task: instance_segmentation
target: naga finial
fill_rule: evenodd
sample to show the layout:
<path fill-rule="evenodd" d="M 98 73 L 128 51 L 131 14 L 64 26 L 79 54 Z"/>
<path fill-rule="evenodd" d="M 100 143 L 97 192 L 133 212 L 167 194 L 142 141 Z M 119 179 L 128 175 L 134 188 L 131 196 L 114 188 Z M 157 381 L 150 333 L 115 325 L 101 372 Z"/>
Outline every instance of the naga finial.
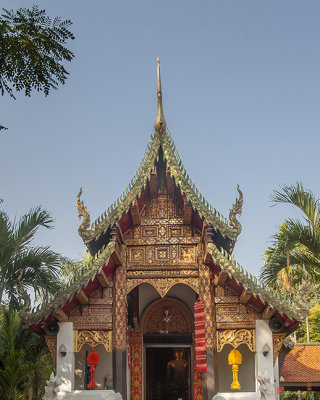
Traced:
<path fill-rule="evenodd" d="M 80 198 L 82 194 L 82 186 L 77 196 L 77 200 L 78 218 L 80 220 L 82 216 L 83 220 L 81 224 L 78 229 L 79 234 L 82 238 L 82 233 L 87 230 L 90 226 L 90 215 L 87 209 L 84 205 L 83 201 L 80 200 Z"/>
<path fill-rule="evenodd" d="M 239 187 L 239 185 L 237 185 L 237 190 L 239 194 L 239 198 L 236 198 L 236 199 L 235 203 L 230 211 L 229 216 L 229 225 L 236 229 L 237 233 L 237 237 L 241 232 L 242 228 L 241 223 L 237 220 L 236 215 L 242 216 L 243 196 L 243 194 Z"/>
<path fill-rule="evenodd" d="M 163 111 L 162 102 L 161 78 L 160 75 L 160 61 L 158 56 L 157 61 L 157 112 L 154 125 L 156 132 L 164 132 L 166 128 L 166 122 Z"/>

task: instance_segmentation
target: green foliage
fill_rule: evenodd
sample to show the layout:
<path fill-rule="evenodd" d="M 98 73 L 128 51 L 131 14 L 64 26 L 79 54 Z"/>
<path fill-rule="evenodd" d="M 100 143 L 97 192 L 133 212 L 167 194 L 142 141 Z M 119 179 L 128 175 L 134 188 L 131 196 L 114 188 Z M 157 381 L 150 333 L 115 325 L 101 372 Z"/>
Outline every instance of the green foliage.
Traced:
<path fill-rule="evenodd" d="M 50 374 L 53 369 L 50 359 L 43 337 L 33 334 L 27 327 L 23 327 L 21 320 L 15 313 L 3 308 L 0 321 L 0 398 L 3 400 L 14 400 L 27 398 L 26 394 L 32 394 L 31 400 L 34 400 L 42 398 L 46 379 L 48 379 Z"/>
<path fill-rule="evenodd" d="M 313 307 L 310 309 L 310 313 L 308 318 L 309 330 L 310 342 L 320 342 L 320 305 L 316 305 L 318 306 Z M 307 341 L 307 335 L 306 324 L 304 323 L 297 332 L 297 341 L 300 343 L 306 343 Z"/>
<path fill-rule="evenodd" d="M 24 91 L 25 96 L 30 96 L 32 89 L 39 91 L 43 91 L 45 95 L 48 95 L 51 89 L 57 89 L 58 83 L 64 84 L 67 78 L 68 73 L 62 64 L 63 61 L 71 61 L 74 57 L 73 53 L 64 46 L 68 39 L 74 39 L 73 35 L 67 28 L 73 23 L 69 20 L 61 21 L 60 17 L 56 17 L 52 20 L 46 15 L 45 10 L 39 10 L 37 6 L 33 6 L 32 10 L 24 8 L 20 8 L 16 11 L 3 9 L 4 12 L 0 19 L 0 88 L 2 95 L 7 92 L 12 97 L 14 97 L 13 91 Z"/>
<path fill-rule="evenodd" d="M 60 17 L 56 17 L 52 20 L 46 14 L 45 10 L 39 10 L 38 6 L 33 6 L 32 10 L 25 8 L 20 8 L 16 11 L 3 9 L 3 13 L 0 18 L 0 91 L 3 96 L 6 93 L 15 99 L 14 91 L 18 92 L 23 91 L 26 96 L 30 96 L 32 90 L 41 91 L 47 96 L 51 89 L 57 89 L 59 83 L 64 84 L 69 74 L 63 64 L 66 61 L 71 61 L 75 56 L 65 45 L 69 39 L 73 40 L 74 36 L 68 28 L 73 23 L 69 20 L 62 21 Z M 0 131 L 8 129 L 0 123 Z"/>
<path fill-rule="evenodd" d="M 304 215 L 303 221 L 290 219 L 286 219 L 282 224 L 278 233 L 274 236 L 274 240 L 271 246 L 265 251 L 265 264 L 262 269 L 261 274 L 261 279 L 274 288 L 287 290 L 298 289 L 302 286 L 306 289 L 307 284 L 311 283 L 315 284 L 320 283 L 320 210 L 319 201 L 312 192 L 304 189 L 302 183 L 298 183 L 294 186 L 283 185 L 280 191 L 275 191 L 272 199 L 275 204 L 280 203 L 290 204 L 294 205 L 301 210 Z"/>
<path fill-rule="evenodd" d="M 49 293 L 54 293 L 59 286 L 57 275 L 60 262 L 60 256 L 52 251 L 48 247 L 32 246 L 32 241 L 40 227 L 51 228 L 53 220 L 48 212 L 39 207 L 30 210 L 27 214 L 23 215 L 18 222 L 11 222 L 4 211 L 0 209 L 0 303 L 2 300 L 3 291 L 8 299 L 10 306 L 16 310 L 21 309 L 22 306 L 26 307 L 29 300 L 27 291 L 32 289 L 36 295 L 41 294 L 45 296 Z"/>
<path fill-rule="evenodd" d="M 280 394 L 280 400 L 300 400 L 298 399 L 307 400 L 320 400 L 320 393 L 318 392 L 301 391 L 294 392 L 288 391 L 285 392 Z M 298 396 L 299 394 L 300 396 L 300 397 Z"/>

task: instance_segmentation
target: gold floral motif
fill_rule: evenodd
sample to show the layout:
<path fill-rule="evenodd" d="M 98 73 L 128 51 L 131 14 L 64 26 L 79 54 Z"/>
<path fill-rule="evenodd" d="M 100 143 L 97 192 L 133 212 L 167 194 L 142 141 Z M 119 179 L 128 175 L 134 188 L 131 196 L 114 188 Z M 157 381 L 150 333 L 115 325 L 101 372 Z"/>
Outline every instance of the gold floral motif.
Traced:
<path fill-rule="evenodd" d="M 113 345 L 115 350 L 126 350 L 127 342 L 126 343 L 127 335 L 127 304 L 126 281 L 126 275 L 125 266 L 118 266 L 114 274 L 114 283 L 113 292 L 114 290 L 113 299 L 113 335 L 114 333 L 113 341 Z"/>
<path fill-rule="evenodd" d="M 275 363 L 276 360 L 279 354 L 281 348 L 285 339 L 286 335 L 286 333 L 273 333 L 273 362 Z"/>
<path fill-rule="evenodd" d="M 45 335 L 45 339 L 46 343 L 51 355 L 52 360 L 54 364 L 54 366 L 56 366 L 56 362 L 57 344 L 57 337 L 55 336 L 51 336 Z"/>
<path fill-rule="evenodd" d="M 142 377 L 143 366 L 142 361 L 143 363 L 143 338 L 141 333 L 129 333 L 130 352 L 131 358 L 131 400 L 141 400 L 142 398 L 143 376 Z"/>
<path fill-rule="evenodd" d="M 212 272 L 209 267 L 202 263 L 201 262 L 199 269 L 200 292 L 200 297 L 204 302 L 205 326 L 206 349 L 212 350 L 215 348 L 216 338 L 215 313 L 215 309 L 213 287 L 213 276 Z M 201 260 L 203 256 L 201 248 L 199 249 L 199 253 Z"/>
<path fill-rule="evenodd" d="M 196 255 L 197 253 L 196 244 L 187 245 L 183 245 L 176 243 L 168 243 L 166 240 L 162 245 L 156 244 L 151 242 L 154 239 L 150 239 L 150 242 L 145 246 L 128 246 L 129 254 L 128 267 L 139 265 L 151 264 L 155 265 L 159 264 L 172 265 L 196 265 Z"/>
<path fill-rule="evenodd" d="M 193 330 L 193 322 L 191 314 L 185 305 L 181 302 L 177 300 L 169 298 L 154 301 L 146 310 L 141 318 L 140 327 L 142 333 L 191 333 Z"/>
<path fill-rule="evenodd" d="M 246 344 L 253 353 L 255 350 L 255 329 L 234 329 L 232 330 L 217 330 L 217 350 L 218 352 L 222 351 L 224 345 L 228 344 L 232 345 L 235 349 L 242 344 Z"/>
<path fill-rule="evenodd" d="M 143 279 L 154 278 L 163 278 L 192 277 L 198 277 L 199 274 L 197 269 L 191 267 L 189 268 L 185 268 L 181 270 L 173 266 L 169 266 L 165 269 L 160 265 L 153 265 L 152 268 L 144 267 L 146 266 L 135 269 L 130 269 L 127 273 L 127 278 L 131 279 L 132 278 L 139 278 Z"/>
<path fill-rule="evenodd" d="M 170 278 L 148 279 L 144 279 L 138 278 L 136 279 L 129 279 L 127 282 L 127 293 L 128 293 L 137 286 L 141 284 L 145 283 L 149 284 L 154 287 L 162 298 L 164 298 L 171 288 L 177 284 L 184 284 L 190 287 L 197 293 L 199 293 L 199 278 Z"/>
<path fill-rule="evenodd" d="M 104 346 L 107 352 L 112 353 L 112 331 L 82 331 L 74 330 L 74 351 L 79 352 L 83 346 L 83 345 L 87 344 L 93 348 L 100 344 Z"/>

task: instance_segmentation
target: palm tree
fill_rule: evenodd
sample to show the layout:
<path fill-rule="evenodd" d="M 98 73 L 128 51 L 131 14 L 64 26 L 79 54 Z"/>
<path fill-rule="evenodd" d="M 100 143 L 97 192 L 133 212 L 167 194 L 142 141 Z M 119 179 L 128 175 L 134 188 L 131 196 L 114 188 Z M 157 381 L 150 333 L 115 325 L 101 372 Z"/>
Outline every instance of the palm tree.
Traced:
<path fill-rule="evenodd" d="M 304 189 L 301 183 L 291 186 L 283 185 L 280 191 L 274 191 L 272 199 L 275 204 L 292 204 L 301 210 L 304 216 L 303 221 L 295 219 L 286 219 L 281 226 L 279 231 L 274 237 L 274 243 L 265 251 L 265 264 L 262 269 L 261 275 L 261 279 L 273 287 L 286 289 L 299 288 L 301 285 L 306 287 L 311 282 L 316 283 L 320 283 L 320 210 L 319 201 L 311 191 Z"/>
<path fill-rule="evenodd" d="M 27 214 L 22 216 L 18 222 L 11 222 L 8 216 L 4 211 L 0 210 L 0 305 L 3 301 L 3 295 L 5 295 L 11 307 L 21 310 L 22 306 L 26 311 L 30 306 L 30 298 L 27 291 L 33 290 L 35 295 L 52 293 L 58 288 L 57 273 L 60 259 L 59 255 L 50 250 L 49 247 L 33 246 L 31 243 L 40 227 L 51 228 L 53 220 L 49 213 L 39 207 L 30 210 Z"/>
<path fill-rule="evenodd" d="M 43 337 L 33 334 L 27 327 L 23 327 L 21 319 L 11 310 L 7 309 L 3 309 L 0 318 L 0 398 L 4 400 L 11 400 L 26 399 L 30 400 L 42 398 L 45 382 L 53 369 L 53 365 L 50 361 L 50 356 Z"/>

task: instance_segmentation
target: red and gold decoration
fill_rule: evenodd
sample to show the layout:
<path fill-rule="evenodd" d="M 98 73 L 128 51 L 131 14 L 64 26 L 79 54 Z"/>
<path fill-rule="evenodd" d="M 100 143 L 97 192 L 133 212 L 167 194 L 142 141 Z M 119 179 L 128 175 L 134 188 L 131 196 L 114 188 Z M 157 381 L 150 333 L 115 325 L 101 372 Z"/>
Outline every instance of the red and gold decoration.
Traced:
<path fill-rule="evenodd" d="M 89 389 L 96 389 L 96 383 L 94 379 L 96 366 L 98 365 L 99 361 L 99 356 L 98 354 L 95 350 L 91 350 L 87 357 L 87 362 L 90 367 L 90 381 L 87 387 Z"/>
<path fill-rule="evenodd" d="M 140 328 L 143 333 L 191 333 L 193 330 L 193 322 L 189 311 L 185 305 L 179 301 L 174 299 L 167 298 L 158 300 L 152 303 L 145 312 L 141 319 Z"/>
<path fill-rule="evenodd" d="M 206 349 L 205 325 L 205 320 L 204 301 L 200 301 L 194 304 L 195 316 L 195 349 L 196 357 L 195 355 L 196 360 L 197 370 L 200 372 L 207 372 Z"/>
<path fill-rule="evenodd" d="M 194 394 L 193 399 L 196 400 L 203 400 L 203 388 L 202 373 L 197 369 L 196 358 L 195 339 L 193 336 L 193 388 Z"/>
<path fill-rule="evenodd" d="M 131 362 L 131 400 L 142 400 L 142 371 L 143 367 L 142 364 L 143 342 L 142 334 L 139 332 L 129 333 L 130 352 L 131 356 L 130 358 Z"/>
<path fill-rule="evenodd" d="M 201 263 L 199 266 L 200 293 L 200 297 L 204 302 L 205 331 L 206 339 L 206 349 L 212 350 L 215 349 L 216 338 L 215 325 L 215 317 L 214 290 L 213 273 L 207 265 Z"/>
<path fill-rule="evenodd" d="M 115 350 L 121 350 L 126 351 L 127 347 L 126 339 L 127 335 L 127 305 L 126 282 L 126 275 L 124 266 L 117 266 L 114 276 L 114 289 L 113 312 L 113 346 Z"/>
<path fill-rule="evenodd" d="M 233 390 L 240 390 L 241 386 L 238 380 L 238 376 L 239 366 L 242 362 L 242 357 L 241 353 L 238 350 L 234 349 L 229 353 L 228 358 L 228 362 L 232 367 L 233 377 L 233 381 L 230 387 Z"/>

